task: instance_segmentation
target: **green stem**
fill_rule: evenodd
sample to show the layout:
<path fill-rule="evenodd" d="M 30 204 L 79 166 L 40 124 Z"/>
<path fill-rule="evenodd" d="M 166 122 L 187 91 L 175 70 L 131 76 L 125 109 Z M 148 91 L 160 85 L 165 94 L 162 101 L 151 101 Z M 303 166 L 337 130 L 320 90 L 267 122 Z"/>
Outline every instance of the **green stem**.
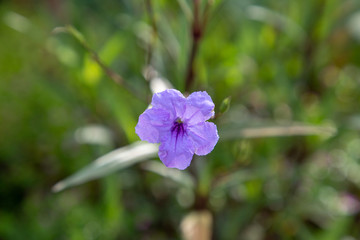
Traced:
<path fill-rule="evenodd" d="M 93 60 L 97 63 L 107 76 L 111 79 L 117 84 L 121 86 L 130 93 L 137 97 L 139 99 L 147 103 L 147 99 L 146 99 L 136 90 L 129 85 L 128 85 L 126 81 L 124 81 L 123 77 L 118 74 L 112 70 L 102 62 L 102 61 L 98 55 L 94 50 L 90 48 L 82 34 L 76 29 L 72 26 L 68 25 L 70 26 L 62 27 L 58 27 L 54 29 L 53 33 L 65 32 L 73 36 L 87 52 L 89 52 Z"/>
<path fill-rule="evenodd" d="M 156 38 L 158 30 L 157 31 L 157 26 L 155 17 L 153 9 L 152 1 L 150 0 L 145 0 L 146 7 L 146 11 L 149 18 L 152 29 L 151 39 L 149 44 L 146 58 L 146 65 L 150 67 L 153 53 L 154 46 L 156 42 Z"/>
<path fill-rule="evenodd" d="M 187 65 L 187 69 L 185 79 L 185 91 L 189 91 L 191 88 L 194 82 L 195 76 L 195 60 L 196 56 L 198 53 L 200 42 L 203 36 L 208 19 L 210 8 L 211 5 L 213 1 L 212 0 L 208 0 L 205 7 L 204 14 L 203 18 L 200 21 L 200 0 L 194 0 L 194 11 L 192 29 L 192 33 L 191 37 L 192 37 L 191 49 Z"/>

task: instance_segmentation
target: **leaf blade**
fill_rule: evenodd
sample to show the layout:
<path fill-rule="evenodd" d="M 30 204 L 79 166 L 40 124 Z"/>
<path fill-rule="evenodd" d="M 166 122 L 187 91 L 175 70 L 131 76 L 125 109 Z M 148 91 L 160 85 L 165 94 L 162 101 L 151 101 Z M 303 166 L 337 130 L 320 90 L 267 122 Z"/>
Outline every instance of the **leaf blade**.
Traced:
<path fill-rule="evenodd" d="M 335 135 L 337 131 L 336 127 L 327 126 L 317 126 L 309 125 L 293 124 L 291 125 L 286 125 L 282 126 L 278 125 L 269 126 L 249 127 L 242 126 L 234 127 L 229 127 L 228 129 L 224 129 L 219 133 L 220 139 L 224 140 L 228 140 L 246 138 L 278 137 L 300 136 L 317 135 L 324 135 L 329 137 Z"/>
<path fill-rule="evenodd" d="M 104 176 L 137 163 L 148 159 L 156 156 L 158 151 L 158 146 L 154 144 L 142 142 L 136 142 L 136 143 L 117 149 L 97 159 L 93 162 L 79 171 L 74 174 L 55 184 L 52 189 L 53 192 L 59 192 L 73 186 L 79 185 L 88 181 L 96 179 Z"/>

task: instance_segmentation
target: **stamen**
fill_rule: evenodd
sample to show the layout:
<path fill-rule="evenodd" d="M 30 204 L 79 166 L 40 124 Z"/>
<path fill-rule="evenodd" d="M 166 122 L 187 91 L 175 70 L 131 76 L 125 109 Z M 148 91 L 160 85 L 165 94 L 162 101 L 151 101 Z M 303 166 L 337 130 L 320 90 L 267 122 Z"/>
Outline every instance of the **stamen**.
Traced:
<path fill-rule="evenodd" d="M 184 124 L 180 118 L 177 118 L 174 122 L 172 127 L 171 129 L 172 137 L 175 132 L 175 150 L 176 148 L 177 142 L 179 135 L 182 137 L 183 137 L 185 133 L 186 134 L 185 128 Z"/>
<path fill-rule="evenodd" d="M 177 118 L 175 122 L 178 123 L 183 123 L 183 121 L 179 118 Z"/>

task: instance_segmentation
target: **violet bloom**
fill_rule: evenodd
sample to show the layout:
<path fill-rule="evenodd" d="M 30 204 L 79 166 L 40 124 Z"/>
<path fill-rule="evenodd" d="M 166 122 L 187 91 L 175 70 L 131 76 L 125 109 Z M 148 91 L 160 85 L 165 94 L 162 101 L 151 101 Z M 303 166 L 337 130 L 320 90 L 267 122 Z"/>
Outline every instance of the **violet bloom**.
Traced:
<path fill-rule="evenodd" d="M 189 166 L 194 154 L 201 155 L 205 155 L 211 152 L 219 139 L 215 123 L 205 121 L 214 116 L 214 104 L 210 96 L 205 92 L 195 92 L 186 98 L 177 90 L 173 89 L 169 89 L 162 92 L 154 94 L 152 100 L 152 108 L 146 110 L 140 115 L 138 123 L 135 130 L 141 140 L 147 141 L 151 143 L 160 143 L 159 152 L 160 159 L 167 167 L 176 168 L 183 170 Z"/>

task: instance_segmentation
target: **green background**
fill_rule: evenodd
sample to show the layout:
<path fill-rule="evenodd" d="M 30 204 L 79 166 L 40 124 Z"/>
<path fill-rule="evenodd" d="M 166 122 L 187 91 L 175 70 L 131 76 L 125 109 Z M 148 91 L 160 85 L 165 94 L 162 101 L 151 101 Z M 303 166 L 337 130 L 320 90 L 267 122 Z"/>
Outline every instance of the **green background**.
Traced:
<path fill-rule="evenodd" d="M 185 91 L 185 73 L 191 45 L 191 17 L 194 1 L 151 1 L 157 30 L 155 34 L 144 1 L 137 0 L 11 1 L 2 0 L 0 7 L 0 239 L 181 239 L 180 223 L 184 216 L 198 207 L 209 210 L 213 217 L 213 239 L 294 239 L 351 240 L 360 238 L 360 134 L 360 2 L 353 0 L 261 0 L 215 0 L 209 10 L 209 18 L 195 61 L 195 80 L 190 91 L 206 90 L 211 96 L 218 112 L 224 98 L 231 96 L 231 108 L 215 120 L 220 133 L 228 128 L 234 133 L 231 139 L 220 139 L 213 152 L 204 158 L 195 158 L 187 172 L 196 178 L 196 190 L 189 189 L 174 181 L 145 169 L 143 164 L 136 164 L 106 177 L 57 193 L 50 191 L 53 185 L 110 151 L 138 140 L 134 130 L 139 115 L 146 109 L 152 94 L 143 74 L 150 45 L 152 50 L 151 64 L 162 78 L 168 79 L 177 90 Z M 260 134 L 255 138 L 246 137 L 235 131 L 251 128 L 288 126 L 298 123 L 336 129 L 336 134 L 304 136 L 267 137 Z M 141 99 L 114 82 L 108 77 L 74 36 L 53 29 L 71 24 L 82 34 L 88 46 L 96 52 L 104 63 L 123 77 L 127 87 L 136 90 Z M 79 129 L 96 125 L 106 129 L 108 140 L 95 143 L 83 143 L 75 136 Z M 201 12 L 207 3 L 203 0 Z"/>

